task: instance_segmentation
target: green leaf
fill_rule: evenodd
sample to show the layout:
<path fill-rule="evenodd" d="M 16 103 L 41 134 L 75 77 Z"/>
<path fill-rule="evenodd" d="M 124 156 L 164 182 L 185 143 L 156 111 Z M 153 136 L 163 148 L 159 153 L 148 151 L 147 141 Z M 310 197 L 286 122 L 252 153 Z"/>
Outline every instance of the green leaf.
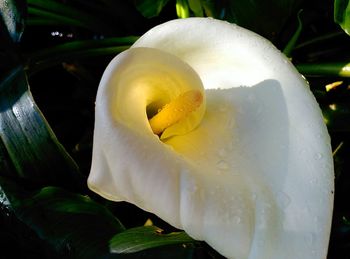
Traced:
<path fill-rule="evenodd" d="M 54 65 L 55 65 L 75 59 L 104 55 L 117 54 L 129 48 L 139 37 L 133 36 L 128 37 L 123 37 L 107 38 L 100 40 L 87 40 L 75 41 L 66 43 L 32 53 L 28 55 L 28 59 L 26 69 L 31 74 Z"/>
<path fill-rule="evenodd" d="M 334 3 L 334 21 L 339 24 L 344 31 L 349 35 L 350 35 L 350 0 L 335 0 Z"/>
<path fill-rule="evenodd" d="M 188 0 L 189 6 L 192 11 L 195 15 L 195 16 L 199 17 L 203 17 L 203 10 L 201 0 Z"/>
<path fill-rule="evenodd" d="M 27 80 L 23 70 L 20 66 L 11 71 L 7 77 L 0 84 L 0 157 L 4 157 L 5 160 L 0 161 L 0 176 L 5 176 L 15 177 L 36 185 L 42 186 L 47 185 L 64 186 L 71 189 L 80 190 L 83 186 L 83 179 L 79 172 L 75 163 L 58 141 L 39 109 L 36 105 L 29 90 Z"/>
<path fill-rule="evenodd" d="M 335 76 L 346 77 L 350 77 L 350 62 L 336 62 L 332 63 L 306 63 L 296 64 L 296 67 L 300 73 L 306 76 Z"/>
<path fill-rule="evenodd" d="M 19 41 L 23 31 L 23 12 L 24 6 L 20 4 L 23 1 L 14 1 L 11 0 L 7 1 L 0 1 L 0 61 L 0 81 L 6 77 L 10 70 L 17 66 L 19 58 L 16 52 L 16 47 L 15 42 Z"/>
<path fill-rule="evenodd" d="M 0 19 L 2 18 L 3 22 L 9 33 L 11 37 L 14 42 L 18 42 L 20 39 L 24 29 L 24 17 L 26 10 L 26 2 L 23 0 L 2 0 L 4 1 L 0 1 Z"/>
<path fill-rule="evenodd" d="M 245 0 L 241 0 L 229 1 L 219 0 L 215 2 L 213 10 L 213 17 L 216 18 L 223 19 L 249 29 L 271 40 L 275 39 L 281 31 L 284 26 L 291 15 L 295 14 L 299 8 L 300 4 L 305 0 L 253 0 L 249 1 Z M 202 0 L 205 2 L 210 2 L 210 0 Z"/>
<path fill-rule="evenodd" d="M 205 258 L 218 259 L 225 259 L 221 256 L 213 256 L 215 253 L 215 251 L 211 251 L 207 253 L 202 246 L 202 248 L 197 248 L 191 245 L 182 245 L 170 245 L 158 247 L 141 251 L 134 253 L 126 253 L 122 254 L 116 253 L 111 253 L 108 257 L 108 259 L 166 259 L 201 259 Z"/>
<path fill-rule="evenodd" d="M 287 57 L 291 57 L 291 54 L 294 49 L 302 31 L 302 27 L 303 25 L 300 16 L 302 12 L 302 10 L 301 9 L 298 13 L 297 17 L 298 21 L 298 25 L 296 30 L 295 32 L 289 41 L 286 46 L 283 50 L 283 52 Z"/>
<path fill-rule="evenodd" d="M 158 247 L 166 245 L 183 244 L 193 243 L 197 241 L 195 241 L 184 232 L 175 232 L 167 234 L 161 234 L 162 230 L 157 227 L 153 226 L 143 226 L 129 229 L 114 236 L 110 241 L 110 246 L 111 252 L 123 254 L 124 253 L 133 253 L 141 251 L 147 249 Z"/>
<path fill-rule="evenodd" d="M 329 130 L 329 131 L 336 132 L 349 132 L 350 130 L 350 105 L 346 103 L 335 103 L 322 108 L 324 119 Z"/>
<path fill-rule="evenodd" d="M 214 17 L 219 18 L 221 17 L 220 14 L 216 14 L 217 10 L 216 9 L 216 4 L 214 0 L 201 0 L 201 4 L 205 14 L 208 17 Z"/>
<path fill-rule="evenodd" d="M 48 0 L 27 0 L 29 6 L 28 11 L 29 15 L 33 16 L 37 18 L 43 18 L 48 20 L 52 22 L 57 22 L 64 25 L 70 25 L 79 27 L 87 29 L 93 31 L 101 33 L 112 33 L 113 31 L 109 24 L 105 23 L 99 18 L 89 13 L 84 12 L 82 9 L 75 8 L 66 4 L 68 3 L 63 4 L 58 1 Z"/>
<path fill-rule="evenodd" d="M 106 208 L 90 199 L 89 197 L 75 194 L 60 188 L 52 187 L 45 187 L 36 192 L 27 192 L 23 187 L 8 180 L 0 177 L 0 183 L 4 190 L 17 217 L 33 230 L 41 239 L 48 243 L 55 252 L 65 258 L 103 258 L 109 254 L 108 240 L 115 234 L 124 230 L 123 226 Z"/>
<path fill-rule="evenodd" d="M 176 10 L 178 18 L 188 18 L 190 16 L 188 2 L 187 4 L 187 0 L 176 0 Z"/>
<path fill-rule="evenodd" d="M 159 15 L 162 10 L 169 0 L 134 0 L 134 3 L 137 9 L 143 16 L 147 18 L 151 18 Z"/>
<path fill-rule="evenodd" d="M 7 62 L 0 62 L 0 162 L 0 176 L 9 176 L 18 179 L 24 180 L 29 184 L 33 184 L 38 186 L 49 185 L 65 186 L 65 187 L 78 190 L 83 189 L 83 178 L 78 171 L 76 164 L 60 144 L 53 133 L 39 109 L 36 105 L 30 92 L 26 76 L 19 60 L 16 47 L 12 41 L 19 39 L 20 35 L 17 30 L 12 30 L 12 34 L 16 33 L 13 39 L 2 20 L 0 18 L 0 54 Z M 11 1 L 3 1 L 5 7 L 13 7 L 15 2 Z"/>

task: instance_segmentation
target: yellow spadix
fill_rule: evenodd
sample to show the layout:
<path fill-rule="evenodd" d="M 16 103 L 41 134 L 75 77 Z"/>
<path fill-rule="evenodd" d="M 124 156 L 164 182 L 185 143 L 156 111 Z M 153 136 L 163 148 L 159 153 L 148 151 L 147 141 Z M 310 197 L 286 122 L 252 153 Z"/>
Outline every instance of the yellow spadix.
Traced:
<path fill-rule="evenodd" d="M 159 112 L 149 120 L 149 122 L 153 132 L 158 135 L 162 133 L 165 129 L 175 124 L 184 119 L 191 113 L 197 109 L 203 102 L 203 97 L 200 91 L 196 90 L 191 90 L 182 94 L 159 110 Z"/>

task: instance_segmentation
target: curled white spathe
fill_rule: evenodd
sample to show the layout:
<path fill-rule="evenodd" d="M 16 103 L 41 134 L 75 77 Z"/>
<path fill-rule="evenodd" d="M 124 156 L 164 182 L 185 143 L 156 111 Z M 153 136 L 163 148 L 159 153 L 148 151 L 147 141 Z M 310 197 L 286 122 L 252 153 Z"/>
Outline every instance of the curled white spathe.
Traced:
<path fill-rule="evenodd" d="M 232 24 L 211 19 L 197 18 L 171 21 L 153 28 L 139 39 L 131 49 L 117 56 L 108 66 L 101 80 L 97 96 L 92 166 L 88 181 L 89 188 L 110 200 L 130 202 L 157 215 L 177 228 L 183 229 L 193 238 L 205 241 L 224 256 L 231 258 L 326 258 L 333 206 L 333 167 L 329 137 L 318 105 L 304 80 L 287 59 L 270 42 L 251 32 Z M 186 131 L 161 140 L 153 134 L 148 123 L 146 109 L 151 102 L 171 100 L 171 91 L 183 91 L 193 86 L 197 89 L 205 89 L 206 109 L 185 127 Z"/>

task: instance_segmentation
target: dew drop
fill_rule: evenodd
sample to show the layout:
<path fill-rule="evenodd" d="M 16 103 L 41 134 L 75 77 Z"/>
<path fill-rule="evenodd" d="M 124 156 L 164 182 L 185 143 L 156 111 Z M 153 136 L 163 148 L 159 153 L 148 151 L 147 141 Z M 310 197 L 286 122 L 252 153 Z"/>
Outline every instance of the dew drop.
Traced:
<path fill-rule="evenodd" d="M 248 100 L 251 102 L 255 101 L 256 98 L 254 94 L 251 94 L 248 96 Z"/>
<path fill-rule="evenodd" d="M 220 170 L 225 170 L 229 169 L 229 166 L 227 162 L 223 160 L 221 160 L 217 162 L 216 167 Z"/>
<path fill-rule="evenodd" d="M 234 223 L 238 224 L 237 225 L 241 223 L 241 218 L 238 216 L 234 216 L 233 219 Z"/>
<path fill-rule="evenodd" d="M 252 196 L 252 200 L 255 201 L 256 201 L 257 197 L 257 194 L 254 192 L 253 191 L 251 198 Z"/>
<path fill-rule="evenodd" d="M 314 178 L 310 180 L 310 184 L 313 185 L 314 185 L 318 184 L 318 180 Z"/>
<path fill-rule="evenodd" d="M 228 124 L 227 125 L 230 130 L 232 130 L 233 129 L 235 125 L 235 121 L 233 119 L 229 119 Z"/>
<path fill-rule="evenodd" d="M 18 107 L 14 106 L 13 105 L 12 111 L 14 115 L 15 115 L 18 120 L 21 120 L 21 113 Z"/>
<path fill-rule="evenodd" d="M 192 193 L 193 193 L 197 192 L 198 188 L 198 186 L 196 185 L 192 185 L 191 187 L 190 185 L 189 192 Z"/>
<path fill-rule="evenodd" d="M 7 197 L 3 191 L 1 187 L 0 188 L 0 204 L 4 206 L 9 206 L 10 204 L 10 202 Z"/>
<path fill-rule="evenodd" d="M 305 149 L 301 149 L 300 152 L 303 156 L 306 152 L 306 150 Z"/>
<path fill-rule="evenodd" d="M 321 153 L 317 153 L 316 156 L 316 157 L 318 160 L 322 159 L 323 155 Z"/>
<path fill-rule="evenodd" d="M 287 208 L 291 202 L 291 200 L 289 196 L 285 193 L 281 191 L 279 193 L 278 191 L 277 198 L 277 202 L 279 206 L 283 209 Z"/>
<path fill-rule="evenodd" d="M 315 241 L 315 234 L 313 233 L 311 233 L 308 238 L 308 241 L 310 245 L 313 245 Z"/>
<path fill-rule="evenodd" d="M 316 224 L 319 222 L 319 216 L 315 216 L 314 221 Z"/>

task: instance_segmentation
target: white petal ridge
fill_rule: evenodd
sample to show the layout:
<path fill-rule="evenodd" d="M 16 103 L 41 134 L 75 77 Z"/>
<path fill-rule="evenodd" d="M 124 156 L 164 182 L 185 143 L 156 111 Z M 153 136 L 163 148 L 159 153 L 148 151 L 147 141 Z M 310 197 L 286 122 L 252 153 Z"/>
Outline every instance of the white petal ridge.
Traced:
<path fill-rule="evenodd" d="M 154 28 L 141 37 L 130 51 L 116 57 L 107 68 L 101 81 L 96 101 L 96 112 L 92 166 L 88 181 L 89 187 L 104 197 L 116 201 L 125 200 L 154 213 L 176 227 L 183 229 L 194 238 L 205 241 L 223 255 L 230 258 L 326 258 L 330 231 L 333 203 L 333 166 L 329 137 L 319 108 L 305 81 L 290 63 L 271 43 L 257 35 L 235 25 L 211 19 L 193 18 L 171 21 Z M 179 59 L 179 66 L 183 63 L 190 76 L 183 79 L 198 82 L 198 77 L 206 90 L 207 107 L 199 126 L 187 134 L 173 137 L 162 141 L 150 131 L 145 118 L 145 102 L 135 103 L 136 115 L 131 108 L 119 117 L 119 111 L 130 103 L 124 94 L 118 95 L 113 83 L 116 77 L 125 68 L 125 62 L 133 62 L 131 53 L 136 53 L 140 47 L 159 50 Z M 121 98 L 118 107 L 114 108 L 116 98 Z M 150 89 L 140 94 L 153 93 Z"/>

